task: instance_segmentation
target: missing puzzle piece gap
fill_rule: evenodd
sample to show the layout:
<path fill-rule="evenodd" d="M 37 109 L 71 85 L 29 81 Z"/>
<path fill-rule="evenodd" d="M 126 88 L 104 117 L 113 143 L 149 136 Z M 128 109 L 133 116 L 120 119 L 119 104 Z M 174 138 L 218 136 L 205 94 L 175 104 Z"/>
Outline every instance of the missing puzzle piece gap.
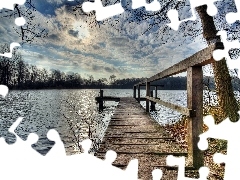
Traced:
<path fill-rule="evenodd" d="M 4 99 L 6 97 L 9 91 L 9 88 L 5 85 L 0 85 L 0 94 Z"/>
<path fill-rule="evenodd" d="M 178 166 L 178 173 L 177 180 L 196 180 L 196 179 L 187 177 L 185 177 L 185 157 L 175 157 L 171 155 L 167 156 L 167 165 L 172 166 Z M 205 167 L 201 167 L 199 170 L 199 176 L 198 180 L 207 180 L 207 179 L 209 172 L 209 168 Z"/>
<path fill-rule="evenodd" d="M 12 58 L 12 53 L 14 48 L 19 47 L 20 47 L 20 44 L 15 42 L 14 42 L 10 44 L 10 52 L 9 53 L 5 53 L 1 54 L 0 52 L 0 56 L 3 56 L 8 58 Z"/>
<path fill-rule="evenodd" d="M 101 21 L 113 16 L 118 15 L 124 12 L 124 10 L 121 5 L 121 2 L 113 5 L 111 5 L 104 7 L 102 4 L 101 0 L 95 0 L 95 2 L 84 2 L 82 6 L 83 11 L 87 13 L 88 13 L 95 10 L 96 12 L 96 19 L 97 21 Z"/>
<path fill-rule="evenodd" d="M 226 15 L 226 19 L 229 24 L 233 24 L 234 23 L 238 20 L 240 20 L 240 1 L 239 0 L 235 0 L 235 4 L 237 9 L 237 12 L 235 13 L 231 12 L 227 14 Z"/>
<path fill-rule="evenodd" d="M 158 11 L 162 8 L 161 7 L 160 3 L 156 0 L 155 0 L 149 4 L 146 3 L 146 0 L 132 0 L 132 9 L 136 9 L 141 7 L 145 7 L 147 11 Z"/>
<path fill-rule="evenodd" d="M 202 1 L 196 0 L 190 0 L 191 7 L 192 17 L 185 19 L 181 21 L 179 21 L 179 14 L 177 10 L 175 9 L 173 9 L 169 10 L 167 15 L 171 22 L 172 23 L 166 24 L 174 30 L 177 31 L 179 27 L 182 22 L 191 21 L 195 21 L 197 18 L 195 11 L 195 8 L 199 6 L 206 5 L 208 6 L 207 11 L 208 15 L 213 16 L 217 14 L 218 10 L 216 6 L 215 7 L 214 2 L 219 1 L 221 0 L 200 0 Z M 182 1 L 180 0 L 179 0 L 177 1 Z"/>
<path fill-rule="evenodd" d="M 238 40 L 228 41 L 227 32 L 223 30 L 219 31 L 218 31 L 217 35 L 221 37 L 221 40 L 224 45 L 224 49 L 217 49 L 213 51 L 213 58 L 217 61 L 219 61 L 223 59 L 224 58 L 226 58 L 229 70 L 230 69 L 239 69 L 240 65 L 240 57 L 234 60 L 230 58 L 229 51 L 232 49 L 240 49 L 240 44 Z M 240 75 L 238 72 L 238 76 L 240 79 Z"/>
<path fill-rule="evenodd" d="M 25 0 L 5 0 L 4 3 L 0 3 L 0 10 L 4 8 L 12 10 L 14 10 L 15 3 L 16 4 L 22 5 L 27 1 Z"/>

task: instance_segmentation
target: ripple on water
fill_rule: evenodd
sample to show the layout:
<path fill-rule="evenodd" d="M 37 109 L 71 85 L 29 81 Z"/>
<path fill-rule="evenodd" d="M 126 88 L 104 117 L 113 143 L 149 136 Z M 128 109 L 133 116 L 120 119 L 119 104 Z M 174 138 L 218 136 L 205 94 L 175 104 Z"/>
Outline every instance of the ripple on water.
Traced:
<path fill-rule="evenodd" d="M 1 112 L 0 117 L 1 121 L 0 126 L 0 135 L 3 136 L 7 133 L 2 129 L 8 129 L 15 120 L 20 116 L 24 117 L 23 122 L 17 127 L 16 132 L 22 139 L 26 139 L 29 133 L 36 132 L 40 137 L 40 146 L 35 146 L 35 148 L 44 153 L 53 145 L 48 142 L 44 135 L 47 134 L 48 130 L 54 128 L 58 131 L 66 149 L 67 154 L 79 153 L 79 147 L 77 143 L 88 137 L 89 133 L 89 124 L 92 132 L 91 137 L 95 143 L 93 147 L 97 147 L 97 143 L 101 141 L 117 103 L 113 102 L 104 102 L 106 107 L 103 112 L 99 113 L 95 98 L 99 94 L 99 90 L 28 90 L 24 91 L 10 91 L 10 92 L 6 99 L 0 99 L 0 104 Z M 156 107 L 157 111 L 150 114 L 158 123 L 163 125 L 177 122 L 180 118 L 182 114 L 157 104 Z M 158 91 L 158 96 L 163 100 L 187 107 L 187 100 L 186 91 L 162 91 Z M 108 89 L 104 91 L 104 95 L 109 96 L 128 97 L 132 97 L 132 89 L 124 89 L 112 90 Z M 204 92 L 204 104 L 216 105 L 216 94 Z M 141 97 L 144 97 L 146 92 L 145 90 L 141 90 Z M 14 137 L 9 137 L 10 143 L 15 141 Z M 239 99 L 239 92 L 235 92 L 235 96 Z M 145 107 L 145 102 L 141 102 L 141 106 Z"/>

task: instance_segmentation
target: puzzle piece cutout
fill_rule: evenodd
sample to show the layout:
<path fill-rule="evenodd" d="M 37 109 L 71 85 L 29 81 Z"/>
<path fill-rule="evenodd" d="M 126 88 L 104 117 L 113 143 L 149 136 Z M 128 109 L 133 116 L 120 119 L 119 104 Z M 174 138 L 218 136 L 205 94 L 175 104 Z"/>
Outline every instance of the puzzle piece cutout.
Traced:
<path fill-rule="evenodd" d="M 2 54 L 0 52 L 0 56 L 3 56 L 8 58 L 12 58 L 13 49 L 17 47 L 20 47 L 20 44 L 15 42 L 14 42 L 10 44 L 10 52 L 6 53 L 6 52 Z"/>
<path fill-rule="evenodd" d="M 0 10 L 4 8 L 12 10 L 14 10 L 14 5 L 17 4 L 22 5 L 24 4 L 26 0 L 7 0 L 9 1 L 0 2 Z M 16 42 L 14 42 L 10 44 L 10 52 L 1 54 L 0 52 L 0 56 L 2 56 L 6 57 L 11 58 L 12 56 L 13 49 L 20 46 L 20 44 Z M 15 20 L 15 24 L 18 26 L 24 26 L 26 24 L 26 20 L 22 17 L 17 17 Z"/>
<path fill-rule="evenodd" d="M 1 2 L 0 5 L 0 10 L 4 8 L 11 10 L 15 10 L 14 9 L 15 4 L 23 5 L 26 1 L 27 0 L 9 0 L 5 1 L 3 2 L 5 3 Z"/>
<path fill-rule="evenodd" d="M 16 135 L 15 137 L 14 133 L 9 132 L 7 128 L 9 127 L 5 127 L 4 129 L 6 129 L 6 132 L 4 136 L 5 137 L 5 141 L 9 143 L 10 145 L 12 142 L 13 140 L 15 143 L 16 139 Z M 0 98 L 3 97 L 1 98 L 6 98 L 7 95 L 9 91 L 8 87 L 4 85 L 0 85 L 0 96 L 1 94 Z"/>
<path fill-rule="evenodd" d="M 81 142 L 82 147 L 85 151 L 83 153 L 70 156 L 66 156 L 64 146 L 57 131 L 51 129 L 47 134 L 49 139 L 53 140 L 57 143 L 50 151 L 46 156 L 42 156 L 36 152 L 31 149 L 31 144 L 38 140 L 38 136 L 35 134 L 30 134 L 26 142 L 17 137 L 17 142 L 14 144 L 9 146 L 4 142 L 3 138 L 0 138 L 0 156 L 1 162 L 0 166 L 1 176 L 11 180 L 14 179 L 23 179 L 28 180 L 33 179 L 32 175 L 36 175 L 35 179 L 74 179 L 93 180 L 97 179 L 134 180 L 138 179 L 138 159 L 131 160 L 125 170 L 120 169 L 111 165 L 116 158 L 116 152 L 110 150 L 106 153 L 105 160 L 100 159 L 88 153 L 92 144 L 91 140 L 88 139 Z M 14 130 L 24 118 L 20 117 L 9 129 L 10 132 L 15 134 Z M 32 172 L 28 174 L 22 172 L 26 172 L 26 170 Z M 12 172 L 14 168 L 14 174 Z M 37 173 L 40 171 L 42 173 Z"/>
<path fill-rule="evenodd" d="M 227 155 L 219 154 L 218 153 L 214 155 L 214 161 L 217 163 L 225 162 L 225 169 L 224 180 L 230 180 L 235 179 L 240 176 L 238 162 L 239 164 L 239 159 L 240 145 L 239 141 L 240 131 L 239 132 L 240 126 L 240 121 L 236 122 L 231 122 L 228 118 L 223 121 L 217 125 L 215 125 L 213 116 L 209 115 L 204 118 L 204 123 L 208 126 L 208 130 L 199 136 L 200 140 L 198 144 L 199 149 L 204 150 L 208 149 L 208 143 L 207 138 L 213 138 L 218 139 L 227 140 Z M 240 110 L 238 113 L 240 114 Z"/>
<path fill-rule="evenodd" d="M 93 2 L 84 2 L 82 6 L 83 11 L 88 13 L 89 12 L 95 10 L 96 12 L 96 19 L 97 21 L 101 21 L 114 16 L 117 15 L 118 15 L 124 12 L 124 10 L 121 4 L 121 2 L 116 4 L 107 6 L 108 7 L 103 7 L 101 0 L 96 0 Z M 141 7 L 145 7 L 147 11 L 158 11 L 162 8 L 161 7 L 160 3 L 156 0 L 148 4 L 147 2 L 146 4 L 146 0 L 132 0 L 132 9 L 136 9 Z"/>
<path fill-rule="evenodd" d="M 55 142 L 48 139 L 47 135 L 41 135 L 41 138 L 34 144 L 32 144 L 32 147 L 41 154 L 44 155 L 46 155 L 50 149 L 54 146 Z M 11 119 L 11 122 L 7 122 L 2 126 L 1 127 L 1 132 L 0 137 L 2 136 L 8 144 L 12 144 L 16 142 L 16 137 L 15 133 L 13 133 L 8 130 L 11 124 L 9 124 L 13 121 Z M 4 85 L 0 85 L 0 95 L 4 98 L 6 97 L 9 91 L 8 87 Z M 21 134 L 18 135 L 24 140 L 28 140 Z M 8 119 L 5 120 L 8 121 Z M 1 123 L 3 123 L 2 121 Z M 44 144 L 44 148 L 43 146 Z M 46 146 L 48 147 L 45 147 Z"/>
<path fill-rule="evenodd" d="M 155 0 L 148 4 L 147 5 L 146 0 L 132 0 L 132 9 L 136 9 L 142 7 L 146 7 L 144 8 L 148 11 L 158 11 L 162 8 L 161 7 L 160 3 L 156 0 Z"/>
<path fill-rule="evenodd" d="M 179 17 L 178 11 L 174 9 L 169 10 L 167 14 L 169 19 L 170 19 L 171 23 L 167 24 L 170 27 L 174 30 L 177 31 L 179 27 L 179 25 L 183 22 L 190 21 L 194 21 L 198 18 L 197 17 L 195 13 L 195 8 L 202 5 L 208 5 L 207 12 L 210 16 L 212 16 L 216 15 L 218 11 L 216 5 L 215 7 L 214 2 L 219 1 L 221 0 L 200 0 L 202 1 L 194 0 L 190 0 L 191 7 L 192 17 L 185 19 L 180 21 L 178 17 Z M 177 0 L 180 1 L 182 0 Z"/>
<path fill-rule="evenodd" d="M 5 85 L 0 85 L 0 94 L 4 99 L 6 97 L 9 91 L 8 87 Z"/>
<path fill-rule="evenodd" d="M 230 41 L 227 40 L 227 32 L 225 31 L 220 31 L 216 34 L 221 36 L 221 41 L 222 41 L 224 45 L 224 49 L 218 49 L 213 51 L 213 57 L 217 62 L 225 57 L 227 61 L 228 66 L 230 69 L 234 69 L 238 67 L 240 67 L 240 57 L 237 57 L 239 58 L 235 60 L 231 60 L 231 58 L 229 54 L 229 51 L 232 49 L 238 49 L 240 48 L 240 44 L 238 40 Z M 238 74 L 239 79 L 240 78 L 240 74 Z"/>
<path fill-rule="evenodd" d="M 101 0 L 96 0 L 93 2 L 84 2 L 82 6 L 83 11 L 88 13 L 89 12 L 95 10 L 96 12 L 96 19 L 97 21 L 101 21 L 105 19 L 113 16 L 118 15 L 124 12 L 124 10 L 121 5 L 121 2 L 116 4 L 105 7 L 102 4 Z"/>
<path fill-rule="evenodd" d="M 160 180 L 162 177 L 162 173 L 163 175 L 162 170 L 158 169 L 156 169 L 152 171 L 152 174 L 153 180 Z"/>
<path fill-rule="evenodd" d="M 167 157 L 167 165 L 172 166 L 178 166 L 178 173 L 177 180 L 194 180 L 193 178 L 185 177 L 185 157 L 175 157 L 171 155 L 170 155 L 168 156 Z M 207 177 L 209 173 L 209 168 L 205 167 L 201 167 L 199 170 L 199 172 L 200 176 L 198 180 L 207 180 Z"/>
<path fill-rule="evenodd" d="M 238 20 L 240 20 L 240 1 L 238 0 L 234 0 L 237 10 L 237 12 L 235 13 L 233 12 L 226 14 L 226 19 L 229 24 L 232 24 Z"/>

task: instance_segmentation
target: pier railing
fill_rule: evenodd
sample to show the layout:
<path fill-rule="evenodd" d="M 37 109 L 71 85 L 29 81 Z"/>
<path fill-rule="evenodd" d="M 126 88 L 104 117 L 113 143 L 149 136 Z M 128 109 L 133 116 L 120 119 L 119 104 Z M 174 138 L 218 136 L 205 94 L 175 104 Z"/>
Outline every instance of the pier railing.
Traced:
<path fill-rule="evenodd" d="M 184 115 L 188 116 L 188 125 L 187 129 L 188 143 L 188 155 L 192 161 L 193 166 L 197 168 L 203 166 L 203 152 L 198 148 L 197 144 L 199 140 L 199 136 L 203 131 L 203 77 L 202 66 L 209 64 L 214 62 L 212 52 L 217 49 L 222 49 L 223 47 L 222 43 L 217 42 L 200 51 L 180 62 L 159 73 L 158 73 L 151 77 L 146 79 L 146 81 L 134 85 L 133 90 L 133 97 L 137 99 L 140 103 L 141 99 L 140 94 L 141 86 L 146 86 L 146 98 L 145 96 L 146 104 L 146 111 L 149 112 L 149 103 L 151 103 L 151 110 L 155 109 L 155 103 L 162 105 L 177 111 Z M 153 97 L 153 92 L 150 92 L 150 87 L 152 82 L 174 75 L 178 74 L 183 72 L 187 72 L 187 107 L 182 107 L 162 100 L 157 97 L 157 87 L 155 84 L 155 97 Z M 138 89 L 138 96 L 135 94 Z"/>

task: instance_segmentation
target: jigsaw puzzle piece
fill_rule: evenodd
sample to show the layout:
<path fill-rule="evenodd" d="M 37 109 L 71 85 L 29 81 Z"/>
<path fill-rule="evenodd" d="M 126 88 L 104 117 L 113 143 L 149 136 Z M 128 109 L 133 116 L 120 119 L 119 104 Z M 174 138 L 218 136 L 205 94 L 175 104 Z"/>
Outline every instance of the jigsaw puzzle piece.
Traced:
<path fill-rule="evenodd" d="M 167 24 L 170 27 L 174 30 L 178 30 L 179 26 L 182 22 L 191 21 L 195 21 L 197 18 L 195 11 L 195 8 L 199 6 L 206 5 L 208 6 L 207 11 L 208 15 L 213 16 L 217 14 L 218 10 L 214 3 L 215 2 L 221 0 L 203 0 L 199 1 L 193 0 L 189 0 L 191 5 L 191 11 L 192 17 L 181 20 L 179 20 L 179 14 L 177 10 L 176 9 L 172 9 L 168 11 L 167 15 L 171 23 Z M 177 0 L 180 1 L 182 0 Z"/>
<path fill-rule="evenodd" d="M 209 116 L 205 116 L 203 120 L 205 125 L 207 125 L 209 129 L 205 132 L 200 135 L 199 134 L 200 139 L 198 143 L 198 145 L 199 149 L 204 150 L 206 150 L 208 147 L 208 143 L 207 138 L 212 138 L 226 140 L 230 139 L 233 135 L 233 133 L 236 133 L 233 131 L 236 127 L 240 127 L 239 126 L 237 123 L 233 124 L 231 122 L 228 118 L 217 125 L 215 125 L 213 116 L 211 115 L 207 115 Z M 231 132 L 226 133 L 222 133 L 227 129 L 232 129 Z"/>
<path fill-rule="evenodd" d="M 78 166 L 73 166 L 65 167 L 64 171 L 68 171 L 68 176 L 64 175 L 62 175 L 68 179 L 70 179 L 78 176 L 83 180 L 108 179 L 121 180 L 138 180 L 138 160 L 136 159 L 130 161 L 126 169 L 124 170 L 123 170 L 112 165 L 112 162 L 116 160 L 117 155 L 115 151 L 110 150 L 106 153 L 105 158 L 104 160 L 98 158 L 93 155 L 88 153 L 89 152 L 92 145 L 92 141 L 88 139 L 83 141 L 79 144 L 83 147 L 84 152 L 80 154 L 77 154 L 65 157 L 65 164 L 71 164 L 75 165 L 78 164 Z M 93 172 L 95 173 L 89 173 L 89 169 Z M 80 162 L 84 162 L 85 163 L 80 163 Z"/>
<path fill-rule="evenodd" d="M 136 9 L 142 7 L 146 7 L 144 8 L 148 11 L 158 11 L 162 8 L 161 7 L 160 3 L 156 0 L 155 0 L 152 2 L 148 4 L 147 5 L 146 0 L 132 0 L 132 9 Z"/>
<path fill-rule="evenodd" d="M 238 0 L 233 0 L 235 1 L 236 9 L 237 7 L 237 12 L 236 13 L 232 12 L 231 12 L 227 14 L 226 15 L 226 19 L 229 24 L 232 24 L 238 20 L 240 20 L 240 1 Z"/>
<path fill-rule="evenodd" d="M 116 4 L 104 7 L 102 4 L 101 0 L 96 0 L 93 2 L 84 2 L 82 6 L 83 11 L 87 13 L 95 10 L 96 14 L 96 19 L 97 21 L 101 21 L 105 19 L 113 16 L 118 15 L 124 12 L 124 10 L 121 5 L 121 2 Z"/>
<path fill-rule="evenodd" d="M 10 126 L 11 126 L 8 122 L 4 122 L 4 120 L 0 120 L 1 124 L 1 128 L 0 137 L 3 137 L 4 138 L 6 143 L 11 144 L 15 143 L 16 141 L 16 137 L 14 133 L 9 131 Z M 9 91 L 8 87 L 4 85 L 0 85 L 0 98 L 6 98 L 6 95 L 7 97 Z"/>
<path fill-rule="evenodd" d="M 219 153 L 214 154 L 213 158 L 214 162 L 219 164 L 221 163 L 225 163 L 225 167 L 224 180 L 228 180 L 235 179 L 235 178 L 240 176 L 239 170 L 239 166 L 235 165 L 239 163 L 239 161 L 237 157 L 236 156 L 236 152 L 234 156 L 233 154 L 229 152 L 228 153 L 227 151 L 228 155 L 226 155 Z M 228 150 L 229 151 L 230 151 L 229 147 Z M 231 155 L 232 154 L 232 157 Z"/>
<path fill-rule="evenodd" d="M 48 139 L 47 135 L 41 135 L 41 139 L 40 137 L 39 140 L 35 143 L 31 145 L 33 149 L 34 149 L 39 153 L 45 156 L 52 148 L 55 144 L 55 142 L 51 140 Z"/>
<path fill-rule="evenodd" d="M 5 85 L 0 85 L 0 94 L 4 99 L 6 97 L 9 91 L 9 88 Z"/>
<path fill-rule="evenodd" d="M 14 48 L 19 47 L 20 47 L 20 44 L 15 42 L 14 42 L 10 44 L 10 52 L 8 53 L 2 53 L 4 54 L 0 53 L 0 56 L 3 56 L 8 58 L 12 58 L 12 53 Z"/>
<path fill-rule="evenodd" d="M 47 138 L 51 141 L 56 143 L 53 144 L 55 144 L 47 154 L 48 157 L 54 157 L 58 158 L 61 157 L 66 156 L 66 153 L 64 145 L 60 137 L 58 132 L 54 129 L 50 129 L 47 134 Z"/>
<path fill-rule="evenodd" d="M 178 166 L 178 173 L 177 180 L 195 180 L 192 178 L 185 177 L 185 157 L 175 157 L 171 155 L 170 155 L 168 156 L 167 157 L 167 165 L 172 166 Z M 207 180 L 207 179 L 209 172 L 209 168 L 205 167 L 201 167 L 199 170 L 199 174 L 200 176 L 198 180 Z"/>
<path fill-rule="evenodd" d="M 9 1 L 0 2 L 0 10 L 4 8 L 12 10 L 14 10 L 15 3 L 16 4 L 22 5 L 24 4 L 26 0 L 7 0 Z M 12 53 L 14 48 L 18 47 L 21 45 L 18 43 L 14 42 L 10 44 L 10 51 L 9 53 L 5 53 L 1 54 L 0 52 L 0 56 L 9 57 L 7 58 L 12 58 Z M 15 23 L 17 26 L 21 26 L 25 25 L 26 21 L 23 17 L 18 17 L 15 19 Z"/>
<path fill-rule="evenodd" d="M 152 174 L 153 180 L 160 180 L 162 177 L 162 173 L 163 175 L 162 170 L 158 169 L 156 169 L 152 171 Z"/>
<path fill-rule="evenodd" d="M 219 49 L 213 51 L 213 58 L 217 61 L 222 60 L 220 59 L 226 58 L 228 66 L 230 69 L 234 69 L 238 67 L 240 67 L 240 57 L 234 60 L 232 60 L 229 54 L 229 51 L 232 49 L 240 49 L 240 44 L 238 40 L 230 41 L 227 40 L 227 32 L 225 31 L 220 31 L 216 34 L 220 36 L 221 36 L 221 41 L 222 41 L 224 45 L 224 49 L 223 50 Z M 238 74 L 238 75 L 240 79 L 240 74 Z"/>
<path fill-rule="evenodd" d="M 25 25 L 26 21 L 23 17 L 19 17 L 15 19 L 15 23 L 17 26 L 21 26 Z"/>
<path fill-rule="evenodd" d="M 0 10 L 4 8 L 12 10 L 14 10 L 15 3 L 16 4 L 22 5 L 27 1 L 25 0 L 6 0 L 8 1 L 4 1 L 0 2 Z"/>
<path fill-rule="evenodd" d="M 30 148 L 32 143 L 34 143 L 38 140 L 38 136 L 35 134 L 30 134 L 27 139 L 26 141 L 21 140 L 16 134 L 14 131 L 19 124 L 20 124 L 23 119 L 23 117 L 19 117 L 12 125 L 9 129 L 9 132 L 15 135 L 17 143 L 10 145 L 6 145 L 2 140 L 1 143 L 0 153 L 1 159 L 8 154 L 12 159 L 12 160 L 21 158 L 21 157 L 35 155 L 39 156 L 38 153 L 37 153 Z M 19 155 L 20 157 L 18 157 Z"/>
<path fill-rule="evenodd" d="M 40 169 L 42 172 L 46 172 L 45 166 L 41 167 L 45 162 L 42 156 L 31 148 L 31 144 L 35 143 L 38 139 L 37 135 L 33 133 L 30 133 L 26 141 L 24 141 L 15 134 L 15 130 L 18 125 L 20 124 L 23 119 L 22 116 L 15 121 L 9 129 L 9 132 L 13 133 L 17 138 L 16 143 L 12 145 L 8 145 L 4 142 L 2 138 L 0 138 L 0 157 L 1 161 L 0 165 L 1 173 L 1 177 L 4 177 L 8 179 L 23 179 L 27 180 L 36 179 L 36 180 L 45 179 L 44 177 L 44 173 L 38 174 L 40 173 L 38 173 Z M 32 172 L 30 173 L 23 173 L 27 171 L 25 170 Z M 37 174 L 39 175 L 37 175 L 38 176 L 34 177 L 33 176 Z M 14 169 L 14 174 L 13 172 Z"/>
<path fill-rule="evenodd" d="M 240 148 L 239 139 L 239 135 L 240 121 L 236 122 L 231 122 L 228 118 L 216 125 L 214 123 L 214 119 L 213 117 L 209 115 L 204 118 L 204 123 L 209 127 L 207 131 L 200 135 L 200 140 L 198 145 L 200 149 L 205 149 L 203 144 L 207 144 L 207 138 L 211 138 L 227 140 L 227 151 L 226 155 L 220 154 L 218 153 L 214 155 L 214 161 L 217 163 L 225 162 L 225 170 L 224 179 L 227 180 L 234 179 L 240 175 L 239 172 L 239 167 L 235 165 L 239 163 L 239 154 Z"/>

